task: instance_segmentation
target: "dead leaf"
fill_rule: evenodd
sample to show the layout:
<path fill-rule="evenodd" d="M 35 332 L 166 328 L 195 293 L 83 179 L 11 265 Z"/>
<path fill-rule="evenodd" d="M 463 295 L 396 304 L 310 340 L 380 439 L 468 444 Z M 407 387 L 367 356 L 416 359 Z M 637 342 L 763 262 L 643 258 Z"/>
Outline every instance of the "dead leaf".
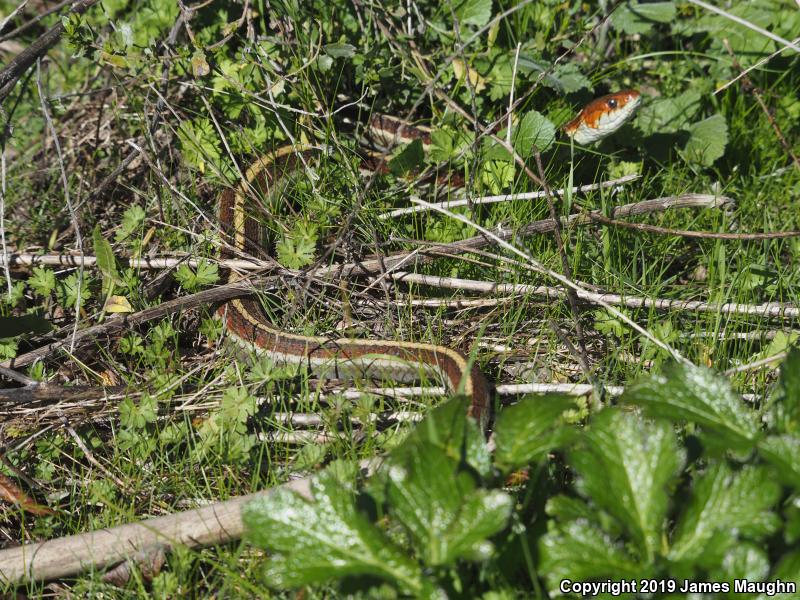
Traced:
<path fill-rule="evenodd" d="M 0 473 L 0 498 L 14 505 L 18 506 L 23 510 L 34 515 L 41 516 L 51 515 L 55 512 L 48 507 L 37 503 L 26 494 L 8 477 Z"/>

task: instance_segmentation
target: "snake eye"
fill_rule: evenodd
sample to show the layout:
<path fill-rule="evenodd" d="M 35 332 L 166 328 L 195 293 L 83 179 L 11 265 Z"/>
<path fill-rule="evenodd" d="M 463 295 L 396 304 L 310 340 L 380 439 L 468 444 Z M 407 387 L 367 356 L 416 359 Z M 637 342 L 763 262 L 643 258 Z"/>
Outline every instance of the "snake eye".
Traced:
<path fill-rule="evenodd" d="M 612 98 L 607 101 L 607 104 L 609 108 L 613 109 L 617 107 L 617 100 Z"/>

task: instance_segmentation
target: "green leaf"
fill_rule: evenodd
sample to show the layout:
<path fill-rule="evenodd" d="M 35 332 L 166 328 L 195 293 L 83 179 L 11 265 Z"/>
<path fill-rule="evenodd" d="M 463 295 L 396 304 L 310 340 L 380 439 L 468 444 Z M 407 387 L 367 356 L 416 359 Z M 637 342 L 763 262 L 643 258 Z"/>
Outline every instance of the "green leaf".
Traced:
<path fill-rule="evenodd" d="M 119 242 L 123 241 L 129 237 L 138 230 L 144 222 L 146 214 L 143 208 L 138 205 L 132 205 L 125 210 L 119 229 L 115 233 L 115 240 Z"/>
<path fill-rule="evenodd" d="M 61 281 L 57 281 L 56 292 L 58 302 L 61 306 L 66 308 L 75 307 L 78 299 L 78 291 L 80 287 L 81 307 L 85 306 L 87 301 L 91 298 L 91 291 L 90 289 L 91 281 L 89 277 L 85 275 L 81 278 L 79 273 L 72 273 Z"/>
<path fill-rule="evenodd" d="M 640 406 L 648 416 L 672 421 L 681 420 L 692 422 L 704 427 L 707 432 L 720 440 L 740 449 L 749 449 L 759 436 L 758 416 L 745 405 L 740 397 L 733 392 L 728 381 L 707 368 L 677 363 L 671 363 L 665 366 L 662 374 L 649 376 L 629 386 L 621 398 L 621 402 Z"/>
<path fill-rule="evenodd" d="M 543 457 L 546 453 L 559 445 L 565 436 L 562 427 L 561 415 L 565 411 L 575 407 L 574 399 L 567 396 L 551 394 L 543 396 L 525 397 L 517 404 L 501 411 L 494 428 L 496 448 L 495 453 L 495 461 L 499 468 L 506 471 L 524 466 Z"/>
<path fill-rule="evenodd" d="M 778 436 L 771 436 L 761 441 L 758 446 L 759 455 L 776 467 L 777 476 L 782 480 L 800 489 L 800 438 L 796 435 L 785 434 Z"/>
<path fill-rule="evenodd" d="M 720 549 L 724 555 L 730 545 L 738 538 L 757 540 L 775 531 L 780 526 L 780 519 L 771 509 L 780 498 L 781 487 L 768 469 L 748 466 L 735 473 L 722 462 L 713 465 L 694 482 L 691 499 L 678 521 L 669 555 L 670 560 L 692 563 L 700 561 L 707 564 L 721 558 Z"/>
<path fill-rule="evenodd" d="M 308 265 L 312 263 L 314 258 L 315 245 L 313 241 L 303 237 L 296 240 L 285 235 L 276 245 L 277 256 L 280 263 L 288 268 L 297 269 Z"/>
<path fill-rule="evenodd" d="M 581 519 L 555 527 L 542 537 L 539 547 L 541 562 L 539 570 L 546 578 L 550 591 L 554 594 L 558 591 L 560 582 L 567 579 L 575 581 L 584 581 L 611 578 L 616 580 L 635 578 L 646 576 L 647 571 L 645 566 L 638 563 L 617 543 L 588 521 Z"/>
<path fill-rule="evenodd" d="M 117 268 L 116 261 L 111 244 L 104 238 L 99 226 L 100 225 L 96 225 L 93 231 L 93 243 L 97 266 L 102 275 L 102 281 L 103 295 L 110 295 L 113 291 L 115 285 L 123 285 Z"/>
<path fill-rule="evenodd" d="M 728 140 L 728 130 L 725 118 L 718 114 L 694 124 L 689 129 L 690 137 L 685 146 L 682 153 L 683 158 L 689 162 L 699 164 L 703 166 L 710 166 L 718 159 L 723 156 Z"/>
<path fill-rule="evenodd" d="M 272 553 L 266 568 L 267 581 L 278 587 L 287 588 L 326 581 L 338 577 L 357 575 L 369 575 L 393 582 L 404 592 L 419 597 L 433 596 L 433 585 L 426 580 L 419 566 L 409 558 L 357 510 L 352 486 L 338 479 L 327 468 L 312 480 L 311 489 L 314 500 L 310 501 L 295 492 L 285 488 L 280 488 L 249 503 L 243 510 L 243 519 L 249 541 Z"/>
<path fill-rule="evenodd" d="M 535 150 L 542 152 L 548 149 L 552 144 L 555 138 L 555 127 L 551 121 L 536 111 L 528 111 L 512 129 L 512 145 L 516 153 L 525 158 L 533 156 Z M 512 161 L 512 155 L 503 147 L 489 140 L 485 143 L 488 145 L 486 159 Z M 507 129 L 503 129 L 497 136 L 505 140 L 507 136 Z"/>
<path fill-rule="evenodd" d="M 628 34 L 640 34 L 648 32 L 655 24 L 672 22 L 676 14 L 676 8 L 674 2 L 647 2 L 647 3 L 627 1 L 612 14 L 612 23 L 618 29 Z"/>
<path fill-rule="evenodd" d="M 771 426 L 779 432 L 797 434 L 800 430 L 800 348 L 794 347 L 789 352 L 781 366 L 780 375 L 776 384 L 770 395 L 768 413 Z"/>
<path fill-rule="evenodd" d="M 415 447 L 430 444 L 439 449 L 446 455 L 456 461 L 464 461 L 481 475 L 486 477 L 491 471 L 491 457 L 486 445 L 483 435 L 474 419 L 467 416 L 467 410 L 470 403 L 468 398 L 456 397 L 440 405 L 428 413 L 425 417 L 409 434 L 404 443 L 392 452 L 391 460 L 401 465 L 406 461 L 408 453 L 413 452 Z"/>
<path fill-rule="evenodd" d="M 690 89 L 677 96 L 657 98 L 645 104 L 640 110 L 635 121 L 636 127 L 646 135 L 651 135 L 657 133 L 675 133 L 689 127 L 692 118 L 701 108 L 701 93 L 694 89 Z"/>
<path fill-rule="evenodd" d="M 448 565 L 461 557 L 484 561 L 491 553 L 493 545 L 486 539 L 505 527 L 513 504 L 511 497 L 501 491 L 477 489 L 474 474 L 465 470 L 439 447 L 429 443 L 414 444 L 402 463 L 393 460 L 388 469 L 388 489 L 387 494 L 392 512 L 414 539 L 416 548 L 428 565 Z"/>
<path fill-rule="evenodd" d="M 740 543 L 731 547 L 724 557 L 719 569 L 714 570 L 708 581 L 729 581 L 732 590 L 735 579 L 744 579 L 752 581 L 765 581 L 770 569 L 770 561 L 764 550 L 751 543 Z M 733 598 L 740 595 L 737 594 L 729 596 Z"/>
<path fill-rule="evenodd" d="M 671 490 L 684 461 L 683 453 L 679 450 L 676 436 L 671 425 L 667 423 L 646 421 L 633 413 L 608 409 L 603 411 L 593 420 L 584 437 L 584 445 L 569 453 L 569 461 L 579 475 L 578 489 L 596 504 L 614 516 L 635 541 L 648 561 L 652 561 L 659 549 Z"/>
<path fill-rule="evenodd" d="M 333 58 L 349 58 L 355 55 L 356 47 L 350 44 L 344 43 L 335 43 L 326 45 L 323 48 L 326 54 L 327 54 Z"/>
<path fill-rule="evenodd" d="M 481 27 L 487 24 L 491 18 L 492 12 L 492 0 L 463 0 L 459 2 L 457 0 L 452 3 L 455 15 L 458 20 L 460 25 L 473 25 Z M 445 7 L 445 13 L 449 15 L 449 10 Z"/>
<path fill-rule="evenodd" d="M 56 287 L 56 280 L 55 275 L 51 269 L 41 266 L 34 267 L 32 276 L 28 281 L 28 283 L 37 294 L 44 297 L 48 296 Z"/>
<path fill-rule="evenodd" d="M 418 169 L 424 165 L 424 151 L 421 139 L 416 139 L 406 145 L 389 161 L 388 166 L 389 170 L 396 176 L 402 176 Z"/>
<path fill-rule="evenodd" d="M 27 315 L 4 317 L 0 317 L 0 338 L 10 338 L 25 334 L 32 333 L 39 334 L 49 332 L 52 328 L 51 324 L 42 316 L 35 314 L 27 314 Z"/>
<path fill-rule="evenodd" d="M 215 284 L 219 278 L 219 274 L 218 265 L 209 261 L 203 259 L 198 262 L 194 271 L 187 265 L 181 264 L 176 271 L 175 277 L 179 284 L 189 291 L 193 292 L 207 286 Z"/>

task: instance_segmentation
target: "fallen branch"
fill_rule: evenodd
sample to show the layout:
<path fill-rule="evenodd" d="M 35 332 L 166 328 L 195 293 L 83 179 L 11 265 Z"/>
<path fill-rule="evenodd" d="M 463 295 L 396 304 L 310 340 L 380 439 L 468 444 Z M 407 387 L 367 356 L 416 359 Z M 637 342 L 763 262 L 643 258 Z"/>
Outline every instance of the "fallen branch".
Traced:
<path fill-rule="evenodd" d="M 97 337 L 103 335 L 110 335 L 124 331 L 141 324 L 181 310 L 193 309 L 203 305 L 211 304 L 249 295 L 253 293 L 253 281 L 240 281 L 171 300 L 157 306 L 129 315 L 121 315 L 113 317 L 102 323 L 78 331 L 74 336 L 74 348 L 84 347 Z M 15 369 L 27 366 L 35 362 L 49 357 L 70 344 L 73 339 L 55 342 L 26 353 L 15 358 L 0 363 L 0 367 Z"/>
<path fill-rule="evenodd" d="M 674 310 L 692 312 L 703 312 L 736 315 L 747 315 L 776 318 L 793 319 L 800 317 L 800 308 L 790 304 L 776 303 L 765 303 L 756 305 L 737 303 L 727 303 L 723 304 L 700 301 L 678 300 L 638 297 L 581 289 L 575 291 L 580 300 L 594 304 L 606 304 L 631 308 L 650 308 L 658 310 Z M 530 284 L 510 284 L 427 275 L 397 271 L 386 276 L 399 281 L 442 288 L 464 290 L 476 292 L 541 296 L 549 300 L 563 300 L 566 296 L 565 289 L 558 287 L 528 285 Z"/>
<path fill-rule="evenodd" d="M 147 520 L 41 542 L 28 544 L 0 551 L 0 581 L 9 584 L 56 579 L 74 575 L 84 570 L 104 568 L 159 548 L 181 546 L 190 548 L 227 543 L 241 538 L 244 528 L 241 516 L 241 509 L 252 500 L 272 494 L 276 489 L 291 490 L 311 500 L 310 478 L 302 478 L 273 488 L 194 509 Z M 380 463 L 377 459 L 360 462 L 359 467 L 367 473 L 373 472 Z"/>
<path fill-rule="evenodd" d="M 59 41 L 64 31 L 64 23 L 60 20 L 34 42 L 10 61 L 7 66 L 0 71 L 0 103 L 8 96 L 21 76 L 42 56 Z M 68 14 L 82 14 L 97 2 L 97 0 L 80 0 L 73 5 Z"/>

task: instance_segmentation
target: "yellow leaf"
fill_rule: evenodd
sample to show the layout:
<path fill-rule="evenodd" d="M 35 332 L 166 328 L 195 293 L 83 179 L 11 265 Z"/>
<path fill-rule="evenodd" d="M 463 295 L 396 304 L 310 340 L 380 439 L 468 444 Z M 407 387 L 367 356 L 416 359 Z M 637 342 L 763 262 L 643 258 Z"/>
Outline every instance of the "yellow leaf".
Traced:
<path fill-rule="evenodd" d="M 193 55 L 191 61 L 193 75 L 196 78 L 204 77 L 210 73 L 210 67 L 207 62 L 205 54 L 201 50 L 197 50 Z"/>
<path fill-rule="evenodd" d="M 133 309 L 126 297 L 113 295 L 108 298 L 105 304 L 104 310 L 111 313 L 132 313 Z"/>
<path fill-rule="evenodd" d="M 464 78 L 466 73 L 468 75 L 470 84 L 474 87 L 476 93 L 481 91 L 486 87 L 485 80 L 478 72 L 467 65 L 462 61 L 458 59 L 455 59 L 452 64 L 456 77 L 460 80 Z"/>

